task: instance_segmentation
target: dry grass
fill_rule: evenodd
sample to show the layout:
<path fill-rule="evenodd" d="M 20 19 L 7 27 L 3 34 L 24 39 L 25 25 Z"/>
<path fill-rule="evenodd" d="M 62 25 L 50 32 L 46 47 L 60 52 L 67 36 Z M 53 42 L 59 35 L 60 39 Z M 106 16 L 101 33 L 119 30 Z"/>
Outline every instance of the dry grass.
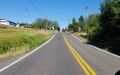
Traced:
<path fill-rule="evenodd" d="M 39 34 L 50 34 L 50 32 L 48 31 L 45 32 L 45 30 L 35 29 L 19 28 L 14 27 L 16 28 L 13 27 L 11 27 L 6 29 L 0 28 L 0 39 L 4 38 L 2 39 L 7 38 L 11 38 L 18 37 L 22 35 L 28 35 L 33 36 Z"/>
<path fill-rule="evenodd" d="M 0 23 L 0 28 L 7 28 L 9 26 L 1 24 Z"/>
<path fill-rule="evenodd" d="M 5 51 L 6 52 L 0 53 L 0 59 L 8 58 L 8 57 L 16 56 L 16 55 L 19 55 L 24 53 L 26 53 L 32 50 L 32 49 L 38 46 L 38 44 L 40 45 L 41 44 L 44 43 L 47 39 L 49 39 L 52 35 L 51 33 L 53 33 L 53 31 L 45 31 L 45 30 L 40 30 L 40 29 L 29 29 L 29 28 L 16 28 L 16 27 L 7 27 L 7 28 L 0 28 L 0 47 L 3 47 L 5 45 L 8 44 L 7 46 L 8 46 L 8 49 Z M 24 38 L 26 39 L 26 38 L 28 38 L 28 40 L 30 40 L 31 42 L 32 43 L 31 39 L 29 39 L 29 37 L 33 39 L 34 38 L 37 39 L 35 41 L 33 40 L 33 41 L 36 42 L 37 44 L 32 44 L 32 47 L 30 47 L 31 46 L 31 44 L 29 45 L 29 43 L 28 44 L 24 44 L 24 45 L 18 44 L 22 46 L 18 46 L 14 42 L 19 41 L 21 40 L 21 36 L 24 39 Z M 9 42 L 8 41 L 10 41 L 11 42 L 12 41 L 12 43 L 13 44 L 11 48 L 9 48 L 9 44 L 8 44 Z M 8 43 L 6 43 L 4 44 L 4 42 L 8 42 Z M 40 44 L 37 42 L 40 41 Z M 14 44 L 16 45 L 14 48 Z M 0 48 L 0 50 L 2 50 L 2 48 Z M 3 46 L 1 46 L 2 44 Z M 19 43 L 19 42 L 16 42 Z M 39 40 L 37 41 L 37 40 Z M 34 46 L 34 45 L 36 45 Z M 11 44 L 11 43 L 10 43 Z"/>
<path fill-rule="evenodd" d="M 82 41 L 87 42 L 88 42 L 88 40 L 86 36 L 87 36 L 87 33 L 83 32 L 77 33 L 79 32 L 73 34 L 77 35 L 75 36 L 81 37 Z"/>
<path fill-rule="evenodd" d="M 24 46 L 16 48 L 16 51 L 14 48 L 9 50 L 9 51 L 4 54 L 0 54 L 0 59 L 2 59 L 15 56 L 29 52 L 30 50 L 28 46 Z"/>

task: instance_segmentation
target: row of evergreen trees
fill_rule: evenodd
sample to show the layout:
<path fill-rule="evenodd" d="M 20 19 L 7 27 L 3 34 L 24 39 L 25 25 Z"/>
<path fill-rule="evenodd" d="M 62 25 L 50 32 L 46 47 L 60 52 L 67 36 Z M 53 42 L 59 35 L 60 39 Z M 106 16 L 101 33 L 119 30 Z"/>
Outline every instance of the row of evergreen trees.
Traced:
<path fill-rule="evenodd" d="M 83 30 L 84 31 L 85 22 L 84 21 L 84 16 L 83 18 L 82 14 L 78 20 L 78 23 L 75 18 L 72 19 L 72 23 L 68 25 L 68 30 L 70 31 L 77 32 L 78 31 L 78 27 L 81 27 Z"/>
<path fill-rule="evenodd" d="M 109 50 L 109 51 L 117 54 L 120 55 L 120 0 L 105 0 L 104 2 L 100 4 L 100 9 L 101 13 L 99 14 L 93 14 L 89 15 L 87 19 L 84 19 L 83 16 L 79 16 L 81 17 L 79 19 L 77 23 L 74 17 L 72 20 L 72 22 L 70 25 L 69 23 L 68 30 L 71 31 L 77 32 L 78 27 L 81 27 L 82 29 L 82 31 L 88 32 L 88 38 L 89 42 L 104 49 Z"/>

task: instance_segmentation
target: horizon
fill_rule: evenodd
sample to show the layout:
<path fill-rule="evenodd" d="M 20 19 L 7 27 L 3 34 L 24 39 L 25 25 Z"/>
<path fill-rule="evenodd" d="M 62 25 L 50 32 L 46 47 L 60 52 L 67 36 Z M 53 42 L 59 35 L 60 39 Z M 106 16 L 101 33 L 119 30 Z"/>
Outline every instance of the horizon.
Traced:
<path fill-rule="evenodd" d="M 22 23 L 26 23 L 26 10 L 29 10 L 27 11 L 28 15 L 28 24 L 31 24 L 32 23 L 38 18 L 46 19 L 47 17 L 48 20 L 57 21 L 61 29 L 67 27 L 69 23 L 71 23 L 73 16 L 78 22 L 78 18 L 82 15 L 85 19 L 86 15 L 86 9 L 85 11 L 86 6 L 90 7 L 88 9 L 88 15 L 96 13 L 100 13 L 100 9 L 99 11 L 100 5 L 98 5 L 104 1 L 105 0 L 95 0 L 97 1 L 92 0 L 90 1 L 86 0 L 82 1 L 76 0 L 69 0 L 69 3 L 68 0 L 50 0 L 52 1 L 46 0 L 26 0 L 22 1 L 16 0 L 9 0 L 11 1 L 5 0 L 1 0 L 0 4 L 1 6 L 0 18 L 2 19 L 2 18 L 18 23 L 16 22 Z M 36 6 L 38 10 L 36 10 L 36 9 L 32 4 L 32 3 Z M 21 5 L 22 3 L 22 7 Z"/>

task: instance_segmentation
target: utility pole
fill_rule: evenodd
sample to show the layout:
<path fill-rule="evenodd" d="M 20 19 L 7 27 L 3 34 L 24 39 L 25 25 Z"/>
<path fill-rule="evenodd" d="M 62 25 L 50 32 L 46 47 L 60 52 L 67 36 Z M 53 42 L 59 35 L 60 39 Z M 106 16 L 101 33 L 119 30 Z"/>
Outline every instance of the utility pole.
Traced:
<path fill-rule="evenodd" d="M 68 20 L 68 24 L 67 29 L 68 31 L 68 27 L 70 24 L 70 20 Z"/>
<path fill-rule="evenodd" d="M 26 22 L 28 28 L 28 10 L 26 8 L 25 12 L 26 10 Z"/>
<path fill-rule="evenodd" d="M 88 18 L 88 6 L 86 6 L 85 10 L 86 8 L 86 26 L 88 24 L 88 20 L 87 22 Z M 88 25 L 87 27 L 87 40 L 88 38 Z"/>
<path fill-rule="evenodd" d="M 46 20 L 45 31 L 47 30 L 47 17 L 46 15 Z"/>
<path fill-rule="evenodd" d="M 70 24 L 70 20 L 69 19 L 68 26 Z"/>

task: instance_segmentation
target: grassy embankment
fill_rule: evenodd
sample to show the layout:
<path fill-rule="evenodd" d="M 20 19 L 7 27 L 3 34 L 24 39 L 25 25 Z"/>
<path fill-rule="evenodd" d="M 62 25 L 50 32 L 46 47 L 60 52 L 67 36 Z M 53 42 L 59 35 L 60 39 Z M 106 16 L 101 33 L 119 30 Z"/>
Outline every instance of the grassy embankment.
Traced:
<path fill-rule="evenodd" d="M 87 37 L 87 33 L 83 32 L 77 33 L 79 32 L 73 34 L 77 35 L 75 36 L 81 37 L 81 40 L 87 43 L 88 41 Z"/>
<path fill-rule="evenodd" d="M 45 32 L 45 30 L 32 29 L 22 28 L 6 27 L 8 28 L 0 28 L 0 59 L 6 58 L 9 57 L 18 55 L 29 52 L 30 51 L 36 47 L 43 43 L 51 37 L 52 36 L 51 32 L 52 33 L 54 32 L 50 31 Z"/>

